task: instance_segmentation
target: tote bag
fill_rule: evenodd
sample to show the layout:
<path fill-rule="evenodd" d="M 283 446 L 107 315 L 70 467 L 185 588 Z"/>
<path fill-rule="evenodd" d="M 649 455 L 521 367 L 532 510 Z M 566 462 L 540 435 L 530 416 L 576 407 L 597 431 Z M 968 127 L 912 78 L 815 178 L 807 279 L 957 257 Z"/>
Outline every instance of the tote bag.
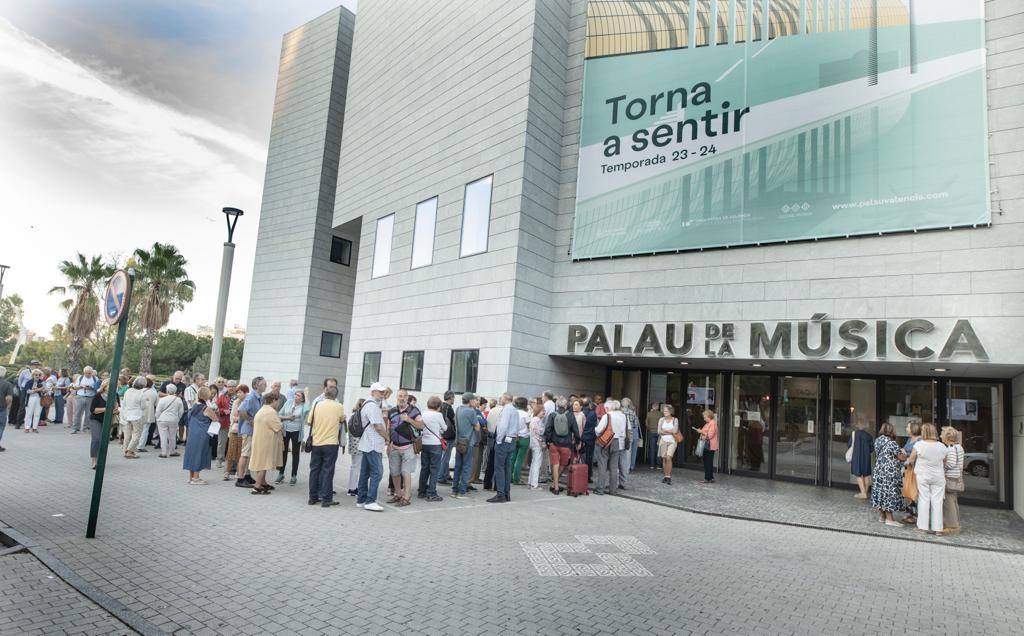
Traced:
<path fill-rule="evenodd" d="M 904 476 L 902 494 L 904 498 L 911 502 L 917 501 L 918 497 L 918 492 L 916 476 L 913 469 L 908 467 L 904 472 Z"/>

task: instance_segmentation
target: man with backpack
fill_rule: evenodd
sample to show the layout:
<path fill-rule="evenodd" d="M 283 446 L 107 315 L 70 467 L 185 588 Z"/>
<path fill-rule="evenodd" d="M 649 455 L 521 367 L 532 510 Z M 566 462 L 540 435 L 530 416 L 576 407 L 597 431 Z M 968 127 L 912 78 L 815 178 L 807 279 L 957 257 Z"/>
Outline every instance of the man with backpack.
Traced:
<path fill-rule="evenodd" d="M 582 441 L 576 426 L 570 424 L 572 416 L 568 411 L 566 398 L 558 398 L 555 411 L 547 416 L 545 430 L 545 441 L 549 451 L 552 474 L 552 481 L 550 489 L 553 494 L 558 494 L 562 491 L 559 486 L 559 478 L 563 468 L 569 466 L 573 451 L 578 449 Z"/>
<path fill-rule="evenodd" d="M 381 405 L 388 391 L 387 387 L 378 381 L 370 386 L 370 399 L 366 400 L 360 412 L 360 423 L 363 428 L 358 447 L 361 454 L 361 466 L 357 497 L 357 507 L 376 512 L 384 511 L 382 507 L 376 503 L 377 495 L 382 473 L 382 457 L 386 447 L 388 432 L 385 425 Z"/>
<path fill-rule="evenodd" d="M 455 446 L 456 431 L 454 401 L 454 392 L 450 390 L 444 393 L 444 398 L 440 406 L 440 412 L 444 420 L 446 427 L 441 437 L 447 442 L 447 447 L 442 454 L 440 472 L 440 476 L 437 484 L 452 485 L 450 469 L 450 459 Z"/>

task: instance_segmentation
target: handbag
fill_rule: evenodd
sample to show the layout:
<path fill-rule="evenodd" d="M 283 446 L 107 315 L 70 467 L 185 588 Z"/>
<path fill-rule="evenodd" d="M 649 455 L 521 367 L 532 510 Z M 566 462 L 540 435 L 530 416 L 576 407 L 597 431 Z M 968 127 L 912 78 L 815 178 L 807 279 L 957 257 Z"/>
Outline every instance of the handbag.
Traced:
<path fill-rule="evenodd" d="M 677 429 L 677 431 L 673 433 L 673 438 L 676 444 L 682 443 L 683 441 L 683 434 L 679 431 Z"/>
<path fill-rule="evenodd" d="M 947 477 L 945 488 L 946 492 L 955 493 L 962 493 L 966 489 L 962 478 L 956 477 L 958 478 Z"/>
<path fill-rule="evenodd" d="M 311 453 L 313 444 L 313 427 L 311 424 L 310 430 L 303 444 L 303 451 L 306 453 Z M 315 414 L 315 409 L 318 403 L 314 404 L 312 412 L 309 419 L 312 422 L 314 422 L 313 417 Z"/>
<path fill-rule="evenodd" d="M 425 423 L 423 430 L 428 432 L 441 442 L 439 443 L 443 454 L 447 449 L 448 445 L 447 440 L 442 437 L 437 436 Z M 416 440 L 415 444 L 416 444 L 420 447 L 416 449 L 417 453 L 421 452 L 422 448 L 422 435 Z"/>
<path fill-rule="evenodd" d="M 848 463 L 852 463 L 854 448 L 855 432 L 851 434 L 849 449 L 848 448 L 845 454 L 845 461 Z"/>
<path fill-rule="evenodd" d="M 917 501 L 918 497 L 918 492 L 916 476 L 912 467 L 909 467 L 904 470 L 904 476 L 902 490 L 902 496 L 909 501 Z"/>
<path fill-rule="evenodd" d="M 459 455 L 463 456 L 467 453 L 469 446 L 469 438 L 459 438 L 456 443 L 456 451 Z"/>
<path fill-rule="evenodd" d="M 707 440 L 703 438 L 699 439 L 694 452 L 697 457 L 702 457 L 707 447 Z"/>
<path fill-rule="evenodd" d="M 611 421 L 611 415 L 610 413 L 606 415 L 608 421 L 606 426 L 602 433 L 597 437 L 596 442 L 601 448 L 608 448 L 614 439 L 614 432 Z"/>

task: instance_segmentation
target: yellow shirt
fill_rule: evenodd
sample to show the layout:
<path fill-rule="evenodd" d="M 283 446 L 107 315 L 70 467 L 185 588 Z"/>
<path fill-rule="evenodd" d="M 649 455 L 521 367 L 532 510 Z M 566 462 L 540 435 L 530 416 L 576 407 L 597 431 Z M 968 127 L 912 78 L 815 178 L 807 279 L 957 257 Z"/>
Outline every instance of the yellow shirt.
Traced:
<path fill-rule="evenodd" d="M 313 446 L 339 445 L 339 425 L 344 419 L 345 411 L 342 404 L 334 400 L 325 399 L 315 404 L 308 417 L 308 423 L 312 426 Z"/>

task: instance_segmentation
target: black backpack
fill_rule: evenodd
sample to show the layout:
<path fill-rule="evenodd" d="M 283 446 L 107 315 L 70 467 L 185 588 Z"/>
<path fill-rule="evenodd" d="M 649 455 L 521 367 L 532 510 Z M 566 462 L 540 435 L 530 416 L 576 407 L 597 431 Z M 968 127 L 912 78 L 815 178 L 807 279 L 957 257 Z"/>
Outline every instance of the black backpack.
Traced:
<path fill-rule="evenodd" d="M 356 437 L 361 437 L 363 434 L 365 429 L 365 425 L 362 419 L 361 409 L 353 413 L 348 422 L 348 429 L 349 435 Z"/>

